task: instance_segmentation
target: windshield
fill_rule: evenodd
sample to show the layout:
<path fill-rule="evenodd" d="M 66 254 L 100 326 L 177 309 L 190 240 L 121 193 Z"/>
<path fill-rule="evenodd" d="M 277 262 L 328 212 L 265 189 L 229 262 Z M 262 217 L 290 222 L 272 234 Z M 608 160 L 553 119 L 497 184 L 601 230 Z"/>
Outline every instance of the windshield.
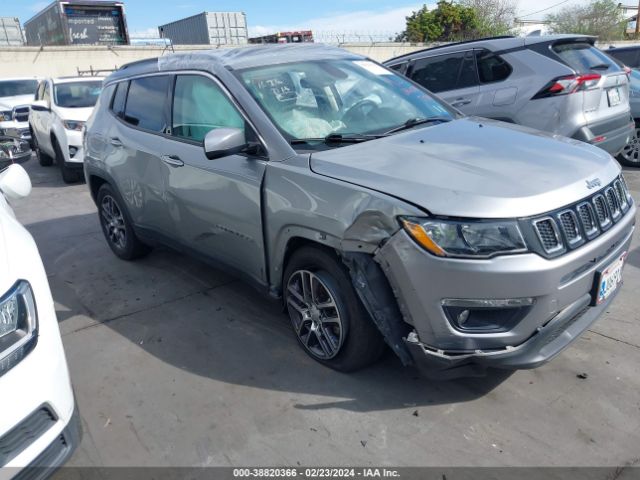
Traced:
<path fill-rule="evenodd" d="M 9 81 L 0 81 L 0 97 L 8 97 L 24 95 L 35 95 L 36 90 L 37 86 L 37 80 L 11 80 Z"/>
<path fill-rule="evenodd" d="M 455 118 L 455 113 L 424 90 L 416 86 L 403 77 L 367 60 L 344 60 L 340 61 L 311 61 L 253 68 L 238 72 L 242 83 L 271 118 L 289 141 L 309 139 L 322 139 L 328 136 L 378 135 L 405 125 L 410 126 L 420 120 L 436 117 L 442 122 Z"/>
<path fill-rule="evenodd" d="M 584 73 L 593 70 L 606 70 L 610 69 L 619 70 L 615 62 L 606 54 L 588 43 L 562 43 L 554 46 L 553 49 L 561 58 L 564 62 L 579 73 Z"/>
<path fill-rule="evenodd" d="M 94 107 L 102 89 L 102 81 L 83 81 L 81 82 L 74 82 L 57 84 L 54 88 L 54 100 L 56 105 L 65 108 L 79 108 Z"/>

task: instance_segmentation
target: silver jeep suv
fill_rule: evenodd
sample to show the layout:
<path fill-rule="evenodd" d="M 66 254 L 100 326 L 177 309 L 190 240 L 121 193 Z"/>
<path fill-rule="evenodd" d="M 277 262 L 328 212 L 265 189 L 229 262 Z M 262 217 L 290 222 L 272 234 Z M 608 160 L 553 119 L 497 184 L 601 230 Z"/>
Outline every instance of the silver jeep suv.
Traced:
<path fill-rule="evenodd" d="M 596 320 L 617 293 L 635 222 L 635 208 L 617 164 L 607 152 L 583 143 L 496 121 L 464 117 L 404 77 L 368 59 L 342 50 L 316 45 L 280 45 L 174 54 L 127 65 L 109 77 L 86 129 L 85 174 L 107 242 L 118 258 L 135 259 L 157 244 L 168 245 L 238 273 L 274 297 L 282 299 L 299 343 L 312 358 L 341 371 L 351 371 L 377 360 L 386 343 L 407 365 L 414 364 L 429 375 L 442 378 L 481 373 L 485 367 L 532 368 L 550 360 Z"/>
<path fill-rule="evenodd" d="M 519 124 L 573 138 L 596 145 L 614 155 L 624 147 L 635 128 L 630 115 L 628 80 L 625 70 L 604 53 L 594 47 L 595 36 L 558 35 L 519 38 L 501 37 L 439 46 L 389 60 L 384 64 L 406 75 L 465 113 Z"/>

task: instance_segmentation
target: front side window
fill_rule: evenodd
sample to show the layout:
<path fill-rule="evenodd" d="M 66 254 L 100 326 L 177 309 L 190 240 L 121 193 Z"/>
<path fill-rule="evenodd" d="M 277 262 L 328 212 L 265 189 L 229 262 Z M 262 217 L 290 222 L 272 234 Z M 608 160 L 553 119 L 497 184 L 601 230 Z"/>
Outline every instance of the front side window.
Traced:
<path fill-rule="evenodd" d="M 86 108 L 94 106 L 102 90 L 102 81 L 84 81 L 78 82 L 59 83 L 54 86 L 54 100 L 56 105 L 63 108 Z"/>
<path fill-rule="evenodd" d="M 210 79 L 199 75 L 179 75 L 176 79 L 174 93 L 172 123 L 172 132 L 174 136 L 198 142 L 202 142 L 209 131 L 219 128 L 228 127 L 244 129 L 244 120 L 230 100 L 218 85 Z"/>
<path fill-rule="evenodd" d="M 484 50 L 476 52 L 476 58 L 480 82 L 484 84 L 502 81 L 509 77 L 512 71 L 512 67 L 503 59 L 499 56 L 491 52 Z"/>
<path fill-rule="evenodd" d="M 8 97 L 26 95 L 35 95 L 38 82 L 35 80 L 7 80 L 3 81 L 0 81 L 0 97 Z"/>
<path fill-rule="evenodd" d="M 171 81 L 171 77 L 163 75 L 164 76 L 154 76 L 139 78 L 131 80 L 126 103 L 124 118 L 126 122 L 134 126 L 155 132 L 163 132 L 166 128 L 166 111 L 169 88 Z"/>
<path fill-rule="evenodd" d="M 478 84 L 473 57 L 468 52 L 460 52 L 452 54 L 443 55 L 417 60 L 412 69 L 411 78 L 418 83 L 434 93 L 470 87 Z"/>
<path fill-rule="evenodd" d="M 35 98 L 35 100 L 42 100 L 44 95 L 44 91 L 46 83 L 47 82 L 41 82 L 38 86 Z"/>
<path fill-rule="evenodd" d="M 377 135 L 418 120 L 437 117 L 443 122 L 455 118 L 455 113 L 424 90 L 414 85 L 404 77 L 368 60 L 318 60 L 252 68 L 236 72 L 241 82 L 288 140 L 323 139 L 327 136 Z"/>

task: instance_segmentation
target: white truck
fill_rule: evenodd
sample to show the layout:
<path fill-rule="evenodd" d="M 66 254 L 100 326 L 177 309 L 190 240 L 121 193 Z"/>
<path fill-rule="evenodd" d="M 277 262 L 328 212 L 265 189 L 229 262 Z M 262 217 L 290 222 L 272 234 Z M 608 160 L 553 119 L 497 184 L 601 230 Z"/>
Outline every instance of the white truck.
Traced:
<path fill-rule="evenodd" d="M 14 137 L 31 142 L 31 138 L 28 121 L 29 111 L 29 107 L 34 98 L 39 79 L 32 77 L 26 77 L 24 78 L 10 78 L 0 80 L 0 135 Z"/>

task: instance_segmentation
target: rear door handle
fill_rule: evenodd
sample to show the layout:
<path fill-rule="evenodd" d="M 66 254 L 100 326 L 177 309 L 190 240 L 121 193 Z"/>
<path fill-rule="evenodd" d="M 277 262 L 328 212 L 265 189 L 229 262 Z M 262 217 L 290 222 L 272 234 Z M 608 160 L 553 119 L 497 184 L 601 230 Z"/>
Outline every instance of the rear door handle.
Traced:
<path fill-rule="evenodd" d="M 455 107 L 457 107 L 467 105 L 471 103 L 473 101 L 470 99 L 458 98 L 460 99 L 456 99 L 451 105 Z"/>
<path fill-rule="evenodd" d="M 173 167 L 179 167 L 184 166 L 184 162 L 176 155 L 162 155 L 161 157 L 164 162 Z"/>
<path fill-rule="evenodd" d="M 123 145 L 119 138 L 115 137 L 111 137 L 113 138 L 110 138 L 110 142 L 113 146 L 118 147 L 122 147 Z"/>

